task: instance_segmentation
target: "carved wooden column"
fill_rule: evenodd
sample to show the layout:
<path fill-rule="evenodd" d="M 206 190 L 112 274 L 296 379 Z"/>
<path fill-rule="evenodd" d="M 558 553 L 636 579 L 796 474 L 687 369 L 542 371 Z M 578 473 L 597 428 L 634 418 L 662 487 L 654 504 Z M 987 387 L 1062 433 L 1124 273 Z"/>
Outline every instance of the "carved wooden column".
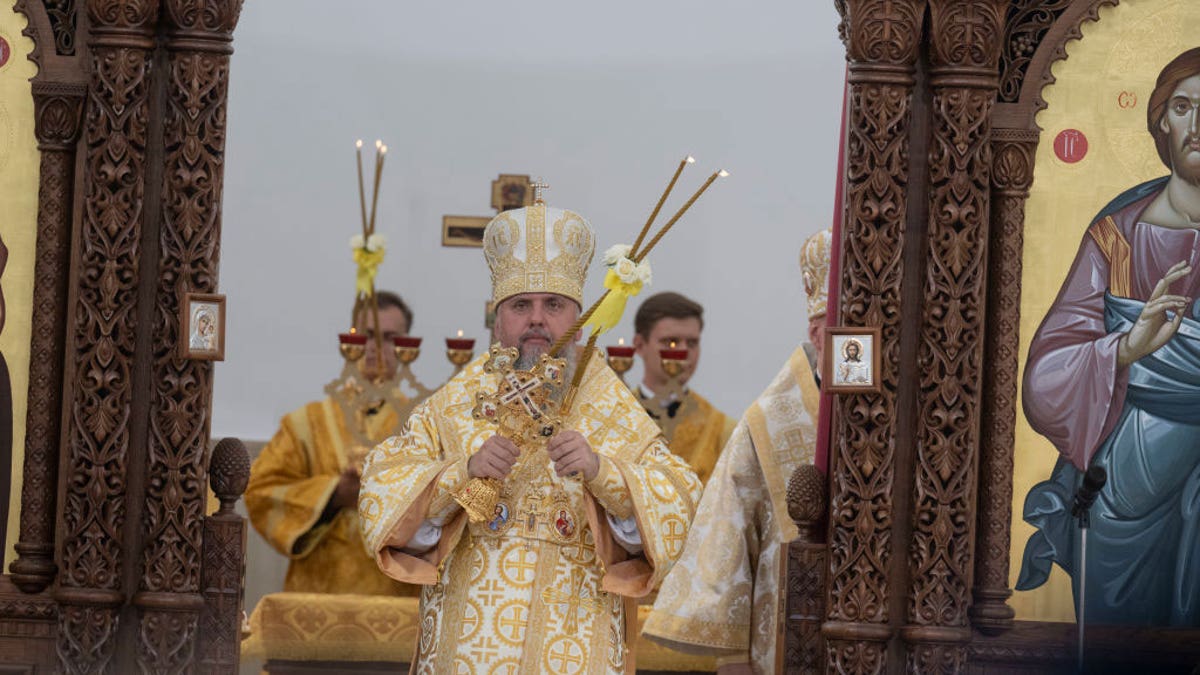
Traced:
<path fill-rule="evenodd" d="M 166 27 L 165 103 L 163 107 L 163 158 L 158 246 L 157 287 L 153 317 L 153 357 L 143 529 L 142 573 L 134 603 L 139 609 L 137 660 L 142 672 L 182 672 L 194 667 L 198 625 L 204 602 L 200 593 L 206 492 L 206 452 L 209 438 L 212 385 L 212 362 L 180 359 L 180 306 L 186 292 L 212 293 L 217 290 L 229 59 L 233 32 L 242 6 L 241 0 L 163 0 L 163 17 Z"/>
<path fill-rule="evenodd" d="M 62 509 L 62 568 L 55 596 L 60 604 L 58 649 L 61 669 L 69 673 L 112 672 L 119 611 L 126 598 L 123 587 L 123 552 L 136 326 L 135 315 L 145 187 L 145 166 L 150 104 L 150 73 L 158 0 L 89 0 L 91 81 L 89 86 L 85 132 L 84 203 L 77 261 L 77 297 L 72 348 L 75 354 L 70 424 Z"/>
<path fill-rule="evenodd" d="M 918 367 L 920 377 L 918 398 L 919 416 L 914 473 L 907 624 L 901 634 L 907 645 L 907 671 L 917 673 L 964 672 L 971 633 L 967 615 L 972 577 L 980 413 L 982 405 L 984 326 L 991 168 L 990 113 L 997 97 L 999 52 L 1006 2 L 999 0 L 930 0 L 931 126 L 926 269 Z"/>
<path fill-rule="evenodd" d="M 985 349 L 988 359 L 984 378 L 982 434 L 980 463 L 974 598 L 970 613 L 974 626 L 987 634 L 997 634 L 1013 627 L 1014 610 L 1006 604 L 1010 596 L 1009 571 L 1014 433 L 1017 410 L 1017 386 L 1024 208 L 1031 184 L 1038 136 L 1036 131 L 1005 129 L 994 129 L 992 133 L 992 202 L 988 260 L 988 286 Z"/>
<path fill-rule="evenodd" d="M 245 447 L 239 439 L 226 438 L 219 442 L 213 451 L 209 469 L 212 488 L 221 503 L 219 511 L 205 519 L 202 576 L 202 590 L 205 604 L 200 625 L 197 663 L 199 672 L 210 674 L 222 673 L 237 674 L 239 662 L 243 592 L 242 582 L 245 568 L 246 520 L 234 511 L 234 505 L 244 492 L 249 480 L 250 461 Z"/>
<path fill-rule="evenodd" d="M 27 434 L 21 500 L 20 536 L 14 547 L 19 557 L 9 566 L 13 582 L 25 593 L 41 593 L 53 580 L 57 570 L 54 558 L 61 413 L 67 306 L 74 188 L 75 145 L 79 135 L 86 85 L 35 80 L 32 86 L 35 109 L 35 129 L 41 154 L 40 167 L 38 221 L 33 307 L 27 429 L 37 431 Z"/>
<path fill-rule="evenodd" d="M 798 538 L 785 546 L 784 583 L 779 586 L 785 590 L 785 621 L 779 623 L 783 634 L 776 643 L 784 646 L 779 652 L 783 659 L 783 672 L 789 674 L 818 674 L 826 672 L 824 640 L 821 635 L 821 627 L 825 611 L 825 593 L 828 553 L 823 530 L 828 504 L 825 476 L 812 464 L 800 464 L 790 478 L 787 492 L 789 516 L 797 523 Z"/>
<path fill-rule="evenodd" d="M 907 206 L 908 140 L 912 115 L 912 89 L 924 8 L 924 1 L 848 0 L 845 4 L 848 44 L 850 94 L 847 125 L 846 200 L 842 234 L 840 318 L 846 326 L 880 326 L 882 330 L 882 393 L 841 395 L 834 413 L 830 469 L 831 493 L 829 604 L 822 632 L 826 639 L 829 669 L 836 672 L 875 673 L 886 670 L 888 643 L 893 634 L 888 604 L 894 590 L 888 580 L 892 552 L 894 463 L 901 307 L 902 254 Z"/>

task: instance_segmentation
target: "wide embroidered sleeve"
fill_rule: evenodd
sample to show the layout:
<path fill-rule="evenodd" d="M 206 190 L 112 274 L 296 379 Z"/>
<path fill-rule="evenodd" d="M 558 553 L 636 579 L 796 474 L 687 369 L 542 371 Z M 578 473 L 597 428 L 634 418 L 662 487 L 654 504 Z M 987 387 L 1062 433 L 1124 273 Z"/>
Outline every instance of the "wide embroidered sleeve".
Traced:
<path fill-rule="evenodd" d="M 408 419 L 401 435 L 386 440 L 371 451 L 364 466 L 358 504 L 364 544 L 383 572 L 400 581 L 419 584 L 436 584 L 438 566 L 461 536 L 465 523 L 465 515 L 454 503 L 452 494 L 466 478 L 466 458 L 452 451 L 458 444 L 444 442 L 435 406 L 438 402 L 436 395 L 419 406 Z M 405 551 L 419 530 L 425 535 L 432 524 L 440 530 L 436 545 L 418 554 Z"/>

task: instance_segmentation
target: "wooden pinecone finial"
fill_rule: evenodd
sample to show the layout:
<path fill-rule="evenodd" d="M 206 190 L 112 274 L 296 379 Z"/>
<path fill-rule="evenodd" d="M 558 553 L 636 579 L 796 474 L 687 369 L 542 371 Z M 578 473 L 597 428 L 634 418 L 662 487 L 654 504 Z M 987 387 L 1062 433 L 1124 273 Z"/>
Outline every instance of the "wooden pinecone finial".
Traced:
<path fill-rule="evenodd" d="M 233 509 L 233 505 L 244 492 L 248 483 L 250 471 L 250 461 L 244 444 L 238 438 L 224 438 L 218 442 L 211 454 L 209 466 L 210 485 L 221 503 L 221 510 Z"/>

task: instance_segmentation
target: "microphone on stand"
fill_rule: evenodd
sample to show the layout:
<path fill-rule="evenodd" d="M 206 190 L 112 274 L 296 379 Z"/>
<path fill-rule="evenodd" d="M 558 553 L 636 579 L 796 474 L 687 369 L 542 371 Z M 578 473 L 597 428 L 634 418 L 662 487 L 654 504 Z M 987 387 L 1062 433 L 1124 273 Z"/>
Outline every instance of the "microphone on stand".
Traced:
<path fill-rule="evenodd" d="M 1079 518 L 1081 527 L 1086 528 L 1089 524 L 1089 511 L 1099 492 L 1107 482 L 1107 475 L 1105 469 L 1097 465 L 1092 465 L 1085 473 L 1081 485 L 1076 492 L 1073 499 L 1071 513 L 1073 517 Z"/>
<path fill-rule="evenodd" d="M 1090 525 L 1090 509 L 1107 480 L 1107 473 L 1101 466 L 1093 465 L 1087 469 L 1083 477 L 1082 483 L 1074 495 L 1071 513 L 1078 520 L 1080 528 L 1080 543 L 1078 601 L 1078 609 L 1077 672 L 1084 672 L 1084 657 L 1086 601 L 1087 530 Z"/>

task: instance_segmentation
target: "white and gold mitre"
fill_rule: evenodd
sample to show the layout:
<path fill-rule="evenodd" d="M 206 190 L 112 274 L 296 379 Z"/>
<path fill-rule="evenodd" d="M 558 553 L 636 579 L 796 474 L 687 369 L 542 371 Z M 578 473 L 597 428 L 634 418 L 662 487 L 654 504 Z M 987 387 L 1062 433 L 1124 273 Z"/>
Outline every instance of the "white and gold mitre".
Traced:
<path fill-rule="evenodd" d="M 804 286 L 808 299 L 808 313 L 809 319 L 826 314 L 827 306 L 831 251 L 832 243 L 832 229 L 825 229 L 809 237 L 801 247 L 800 258 L 800 265 L 803 275 Z"/>
<path fill-rule="evenodd" d="M 573 212 L 539 204 L 503 212 L 490 221 L 484 232 L 483 248 L 491 272 L 494 304 L 498 304 L 511 296 L 522 293 L 553 293 L 566 296 L 582 306 L 582 293 L 587 271 L 593 256 L 595 244 L 594 232 L 586 219 Z"/>

